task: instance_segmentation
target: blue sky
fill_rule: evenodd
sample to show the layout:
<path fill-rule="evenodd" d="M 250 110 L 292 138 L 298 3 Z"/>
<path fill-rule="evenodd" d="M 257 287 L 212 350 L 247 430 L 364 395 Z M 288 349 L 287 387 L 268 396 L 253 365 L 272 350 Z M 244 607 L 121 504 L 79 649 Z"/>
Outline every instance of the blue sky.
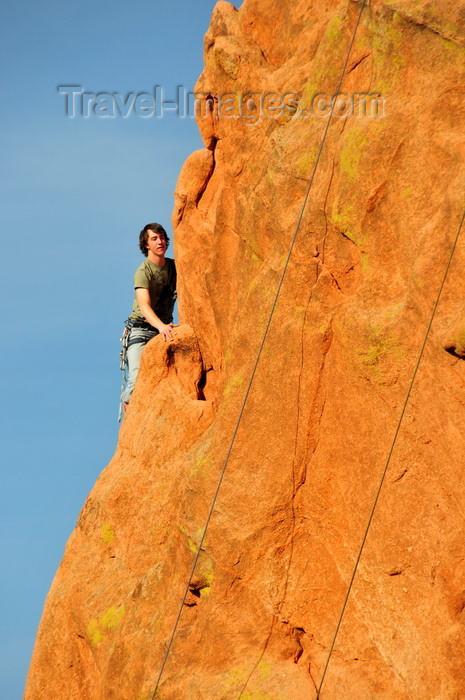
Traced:
<path fill-rule="evenodd" d="M 155 85 L 163 87 L 165 100 L 174 98 L 178 84 L 191 91 L 202 68 L 203 41 L 215 0 L 111 0 L 5 0 L 1 9 L 0 64 L 2 107 L 0 114 L 1 163 L 0 174 L 4 205 L 1 211 L 3 333 L 1 491 L 2 632 L 0 654 L 0 695 L 3 700 L 20 700 L 44 600 L 85 498 L 115 450 L 118 435 L 119 337 L 132 303 L 132 274 L 142 259 L 137 246 L 138 231 L 149 221 L 160 221 L 171 234 L 172 195 L 180 168 L 188 155 L 202 144 L 194 120 L 166 112 L 162 118 L 140 118 L 132 112 L 128 118 L 65 117 L 65 97 L 56 90 L 59 85 L 80 85 L 89 92 L 152 93 Z"/>

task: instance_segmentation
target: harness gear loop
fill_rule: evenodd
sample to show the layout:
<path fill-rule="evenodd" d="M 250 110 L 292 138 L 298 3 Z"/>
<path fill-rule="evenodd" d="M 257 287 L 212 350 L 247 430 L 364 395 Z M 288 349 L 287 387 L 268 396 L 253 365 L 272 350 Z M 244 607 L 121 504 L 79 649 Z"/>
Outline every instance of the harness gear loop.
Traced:
<path fill-rule="evenodd" d="M 120 341 L 122 345 L 120 353 L 120 369 L 124 372 L 127 365 L 127 351 L 129 344 L 129 339 L 130 327 L 129 325 L 125 325 L 122 336 L 121 335 Z"/>
<path fill-rule="evenodd" d="M 122 372 L 122 378 L 118 418 L 118 422 L 121 422 L 123 414 L 123 404 L 122 397 L 128 381 L 128 371 L 127 352 L 129 345 L 129 338 L 132 325 L 131 321 L 128 319 L 123 323 L 125 323 L 122 335 L 120 339 L 121 344 L 120 357 L 120 369 Z"/>

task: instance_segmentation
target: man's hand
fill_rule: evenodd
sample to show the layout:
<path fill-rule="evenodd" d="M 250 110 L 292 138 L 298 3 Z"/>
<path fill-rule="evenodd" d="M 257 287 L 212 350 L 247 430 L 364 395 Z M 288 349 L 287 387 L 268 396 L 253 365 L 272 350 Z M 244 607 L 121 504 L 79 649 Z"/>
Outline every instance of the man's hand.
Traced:
<path fill-rule="evenodd" d="M 173 329 L 180 325 L 171 323 L 165 325 L 158 316 L 154 312 L 151 307 L 149 290 L 144 288 L 136 288 L 135 292 L 137 301 L 140 309 L 146 321 L 156 328 L 163 337 L 164 341 L 171 341 L 175 339 L 176 331 Z"/>
<path fill-rule="evenodd" d="M 159 331 L 159 334 L 163 336 L 164 341 L 171 341 L 175 339 L 176 332 L 174 329 L 180 325 L 171 323 L 169 324 L 159 324 L 157 327 Z"/>

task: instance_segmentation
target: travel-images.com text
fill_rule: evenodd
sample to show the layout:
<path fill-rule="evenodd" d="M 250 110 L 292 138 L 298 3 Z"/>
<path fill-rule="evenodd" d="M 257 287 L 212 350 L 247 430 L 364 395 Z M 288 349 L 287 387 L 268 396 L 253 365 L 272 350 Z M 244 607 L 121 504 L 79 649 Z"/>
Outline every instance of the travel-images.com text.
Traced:
<path fill-rule="evenodd" d="M 385 117 L 385 102 L 381 93 L 371 93 L 355 92 L 351 94 L 339 93 L 333 96 L 323 92 L 315 93 L 312 98 L 303 100 L 298 93 L 289 91 L 281 95 L 273 92 L 261 93 L 252 91 L 242 94 L 229 92 L 222 95 L 188 91 L 182 86 L 177 86 L 175 99 L 165 99 L 163 87 L 155 85 L 152 92 L 129 92 L 124 95 L 119 92 L 96 92 L 85 90 L 81 85 L 58 85 L 57 90 L 64 97 L 65 107 L 65 115 L 69 118 L 83 117 L 112 118 L 127 118 L 133 115 L 142 118 L 160 118 L 170 113 L 182 118 L 231 118 L 240 119 L 243 123 L 253 125 L 259 123 L 263 117 L 268 119 L 291 118 L 328 117 L 332 115 L 341 118 L 352 116 L 374 118 Z"/>

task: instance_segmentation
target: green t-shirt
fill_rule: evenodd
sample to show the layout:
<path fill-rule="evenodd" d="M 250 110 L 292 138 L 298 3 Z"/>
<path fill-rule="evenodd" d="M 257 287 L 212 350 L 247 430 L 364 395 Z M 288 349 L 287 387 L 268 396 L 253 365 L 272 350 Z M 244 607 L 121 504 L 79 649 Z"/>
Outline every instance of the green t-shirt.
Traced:
<path fill-rule="evenodd" d="M 165 265 L 161 267 L 152 262 L 147 258 L 139 267 L 136 271 L 134 277 L 134 288 L 143 288 L 149 290 L 151 306 L 156 315 L 161 319 L 163 323 L 169 323 L 173 321 L 173 311 L 176 298 L 176 269 L 174 260 L 169 258 L 165 258 Z M 140 310 L 136 297 L 134 297 L 133 307 L 132 312 L 129 318 L 135 320 L 146 320 Z"/>

